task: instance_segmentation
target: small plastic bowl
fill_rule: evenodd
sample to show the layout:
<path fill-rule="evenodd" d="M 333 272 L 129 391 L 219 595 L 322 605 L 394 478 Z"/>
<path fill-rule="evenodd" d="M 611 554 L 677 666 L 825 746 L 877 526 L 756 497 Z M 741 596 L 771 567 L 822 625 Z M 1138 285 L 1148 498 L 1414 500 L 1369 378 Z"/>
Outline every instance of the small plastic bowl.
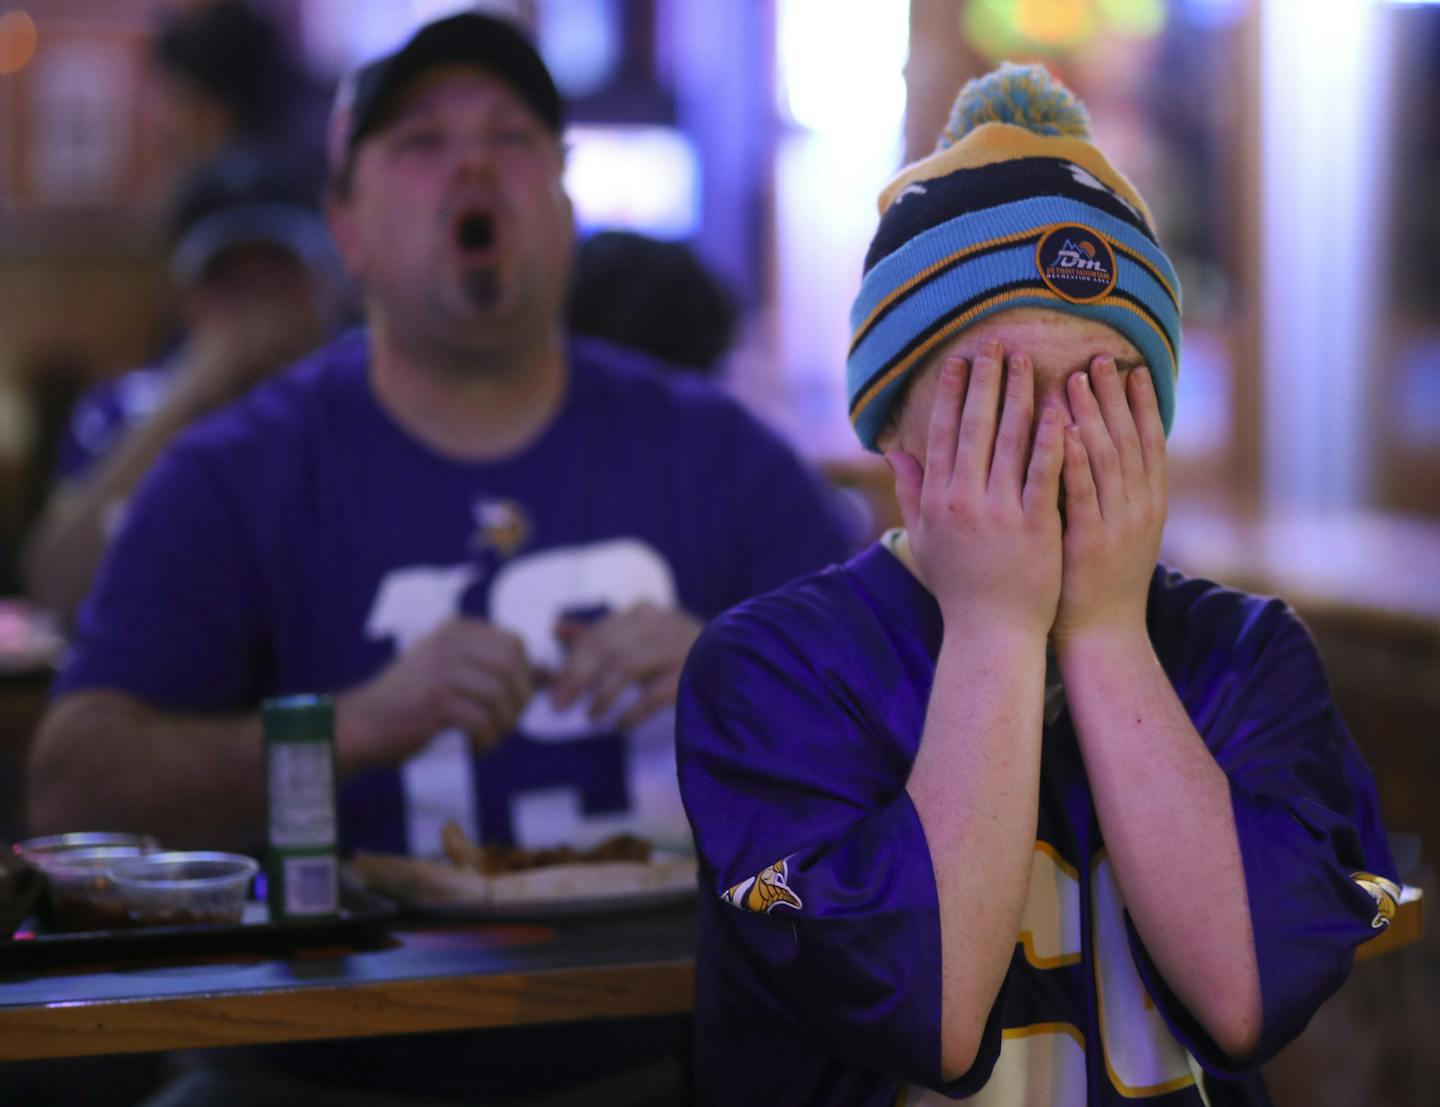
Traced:
<path fill-rule="evenodd" d="M 175 851 L 136 856 L 115 861 L 110 868 L 110 876 L 123 899 L 133 926 L 223 925 L 241 923 L 248 892 L 260 866 L 256 860 L 245 855 L 220 852 L 185 852 Z"/>
<path fill-rule="evenodd" d="M 12 847 L 14 853 L 23 859 L 39 866 L 44 858 L 60 853 L 106 847 L 130 847 L 142 853 L 154 852 L 160 848 L 158 840 L 152 836 L 132 833 L 106 832 L 77 832 L 33 838 L 16 843 Z"/>
<path fill-rule="evenodd" d="M 130 915 L 121 892 L 109 875 L 109 869 L 118 862 L 143 859 L 147 854 L 139 845 L 109 845 L 82 849 L 77 848 L 61 849 L 27 855 L 27 859 L 44 873 L 48 879 L 51 925 L 54 930 L 67 932 L 112 930 L 131 926 Z"/>

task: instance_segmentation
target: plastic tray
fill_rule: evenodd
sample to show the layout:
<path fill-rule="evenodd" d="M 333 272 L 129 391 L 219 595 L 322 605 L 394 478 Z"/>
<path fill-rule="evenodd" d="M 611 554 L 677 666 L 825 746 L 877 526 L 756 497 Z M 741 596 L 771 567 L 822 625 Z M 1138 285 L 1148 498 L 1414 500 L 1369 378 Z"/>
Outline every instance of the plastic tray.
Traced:
<path fill-rule="evenodd" d="M 339 914 L 312 920 L 270 921 L 264 903 L 248 902 L 244 921 L 230 925 L 147 927 L 81 932 L 47 933 L 22 926 L 13 938 L 0 941 L 0 972 L 151 958 L 170 959 L 198 956 L 245 954 L 284 954 L 299 948 L 336 945 L 359 948 L 377 948 L 389 940 L 384 925 L 401 913 L 397 904 L 386 896 L 341 882 Z"/>

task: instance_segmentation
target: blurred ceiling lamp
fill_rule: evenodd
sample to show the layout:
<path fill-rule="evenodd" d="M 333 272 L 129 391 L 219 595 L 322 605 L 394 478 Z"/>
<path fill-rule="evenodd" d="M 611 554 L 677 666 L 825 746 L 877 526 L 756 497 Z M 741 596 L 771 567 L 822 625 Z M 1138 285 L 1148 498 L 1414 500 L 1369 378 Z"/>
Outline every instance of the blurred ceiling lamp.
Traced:
<path fill-rule="evenodd" d="M 906 104 L 904 69 L 908 49 L 909 5 L 861 0 L 780 0 L 777 10 L 779 89 L 782 111 L 797 124 L 857 149 L 872 136 L 886 146 L 893 144 Z"/>
<path fill-rule="evenodd" d="M 972 0 L 961 7 L 959 16 L 962 35 L 976 50 L 993 59 L 1017 55 L 1051 54 L 1082 46 L 1101 34 L 1114 34 L 1131 38 L 1152 38 L 1162 31 L 1166 16 L 1165 0 Z"/>
<path fill-rule="evenodd" d="M 35 52 L 38 36 L 34 22 L 25 10 L 13 10 L 0 15 L 0 76 L 18 73 L 28 64 Z"/>

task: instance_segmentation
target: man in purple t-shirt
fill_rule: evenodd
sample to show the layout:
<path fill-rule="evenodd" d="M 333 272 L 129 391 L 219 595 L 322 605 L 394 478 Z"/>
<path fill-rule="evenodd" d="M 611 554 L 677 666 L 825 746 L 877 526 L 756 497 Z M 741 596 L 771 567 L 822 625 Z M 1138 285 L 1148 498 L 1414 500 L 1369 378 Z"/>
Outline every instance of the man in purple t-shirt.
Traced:
<path fill-rule="evenodd" d="M 446 819 L 486 842 L 586 846 L 622 830 L 689 849 L 675 778 L 672 709 L 681 663 L 706 618 L 849 553 L 849 538 L 826 488 L 775 435 L 705 381 L 662 373 L 632 354 L 567 339 L 562 320 L 573 247 L 572 207 L 562 187 L 562 103 L 538 53 L 510 24 L 470 12 L 424 26 L 400 50 L 361 69 L 340 91 L 333 129 L 330 225 L 360 292 L 370 329 L 347 335 L 176 440 L 138 491 L 86 605 L 29 769 L 30 813 L 36 832 L 101 826 L 149 830 L 173 846 L 254 848 L 262 838 L 261 698 L 300 692 L 335 693 L 342 847 L 436 855 Z M 652 1058 L 667 1042 L 623 1024 L 485 1046 L 482 1063 L 456 1063 L 466 1044 L 428 1054 L 419 1041 L 366 1044 L 361 1068 L 354 1050 L 307 1048 L 292 1061 L 314 1075 L 472 1098 L 516 1098 Z"/>
<path fill-rule="evenodd" d="M 696 1015 L 697 1086 L 704 1103 L 1035 1105 L 1257 1107 L 1268 1103 L 1257 1066 L 1294 1036 L 1347 973 L 1355 947 L 1387 926 L 1399 894 L 1370 776 L 1336 712 L 1313 642 L 1288 608 L 1156 567 L 1166 502 L 1165 454 L 1179 341 L 1179 286 L 1141 197 L 1090 142 L 1084 109 L 1040 67 L 1007 66 L 966 86 L 936 150 L 887 185 L 855 309 L 848 371 L 852 418 L 861 441 L 891 463 L 905 526 L 851 561 L 751 601 L 711 623 L 692 652 L 682 683 L 677 741 L 682 795 L 695 831 L 704 888 Z"/>
<path fill-rule="evenodd" d="M 370 322 L 182 437 L 144 483 L 81 618 L 30 768 L 30 815 L 37 830 L 109 825 L 149 829 L 169 844 L 254 847 L 261 827 L 259 699 L 303 691 L 335 692 L 344 846 L 436 854 L 445 819 L 488 841 L 584 845 L 622 829 L 678 846 L 689 838 L 674 786 L 668 715 L 683 659 L 706 617 L 846 554 L 845 534 L 824 488 L 771 433 L 705 383 L 663 376 L 632 355 L 567 340 L 562 322 L 573 244 L 572 207 L 562 188 L 561 100 L 537 53 L 509 24 L 472 14 L 429 24 L 398 52 L 364 68 L 340 91 L 332 145 L 331 228 Z"/>

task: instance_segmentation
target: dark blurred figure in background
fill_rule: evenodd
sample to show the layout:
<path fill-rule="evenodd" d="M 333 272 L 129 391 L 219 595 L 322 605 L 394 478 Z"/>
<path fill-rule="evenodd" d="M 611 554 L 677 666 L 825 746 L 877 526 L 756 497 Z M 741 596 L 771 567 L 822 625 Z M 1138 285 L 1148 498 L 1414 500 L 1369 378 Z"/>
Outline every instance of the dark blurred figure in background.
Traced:
<path fill-rule="evenodd" d="M 647 353 L 673 367 L 697 370 L 706 375 L 718 375 L 734 338 L 737 310 L 729 290 L 710 272 L 688 246 L 627 231 L 607 230 L 590 235 L 579 247 L 568 315 L 573 331 Z"/>
<path fill-rule="evenodd" d="M 155 365 L 136 369 L 93 387 L 78 400 L 57 450 L 54 487 L 26 544 L 22 566 L 30 598 L 68 620 L 84 596 L 126 502 L 159 453 L 181 429 L 319 344 L 338 322 L 344 300 L 342 273 L 325 224 L 305 199 L 305 189 L 243 151 L 233 151 L 196 172 L 183 189 L 172 221 L 169 267 L 175 284 L 182 334 L 175 348 Z"/>
<path fill-rule="evenodd" d="M 156 118 L 167 158 L 182 172 L 238 146 L 285 166 L 307 191 L 307 199 L 318 199 L 324 183 L 324 137 L 329 95 L 292 57 L 281 34 L 270 18 L 243 0 L 220 0 L 169 14 L 157 29 L 151 55 L 160 93 Z"/>

